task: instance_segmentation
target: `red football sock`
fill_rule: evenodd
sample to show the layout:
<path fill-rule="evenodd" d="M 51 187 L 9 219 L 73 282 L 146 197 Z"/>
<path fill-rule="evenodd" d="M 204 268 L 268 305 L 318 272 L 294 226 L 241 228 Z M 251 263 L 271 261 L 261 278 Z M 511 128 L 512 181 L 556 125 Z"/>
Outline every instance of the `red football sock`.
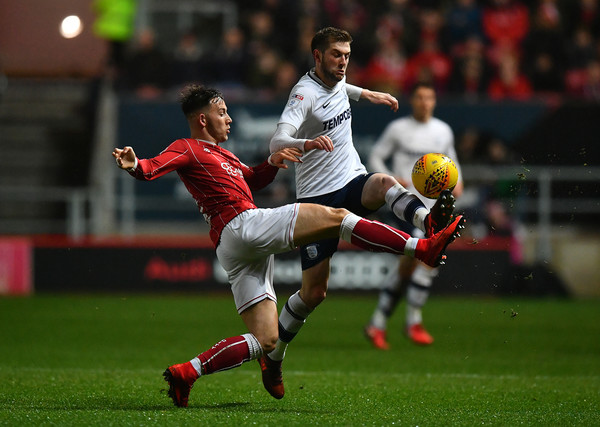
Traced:
<path fill-rule="evenodd" d="M 211 374 L 217 372 L 234 368 L 250 360 L 250 350 L 246 339 L 242 336 L 228 338 L 220 341 L 208 350 L 197 356 L 201 363 L 203 375 Z"/>
<path fill-rule="evenodd" d="M 364 219 L 351 214 L 347 218 L 352 216 L 355 219 L 349 218 L 347 229 L 342 231 L 342 238 L 347 240 L 345 231 L 351 229 L 350 243 L 372 252 L 385 252 L 397 254 L 404 254 L 407 242 L 411 237 L 410 235 L 380 222 Z M 352 224 L 357 218 L 358 220 L 352 229 Z"/>

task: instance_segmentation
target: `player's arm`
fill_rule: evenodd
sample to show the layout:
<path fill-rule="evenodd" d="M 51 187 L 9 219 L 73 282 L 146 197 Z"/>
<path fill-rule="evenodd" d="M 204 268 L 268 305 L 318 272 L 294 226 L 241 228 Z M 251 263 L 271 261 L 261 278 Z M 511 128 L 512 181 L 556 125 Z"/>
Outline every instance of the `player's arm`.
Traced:
<path fill-rule="evenodd" d="M 186 166 L 189 160 L 187 154 L 187 149 L 179 144 L 173 143 L 166 149 L 157 156 L 149 159 L 138 159 L 132 147 L 127 146 L 122 149 L 115 148 L 112 154 L 119 168 L 124 169 L 137 179 L 142 180 L 152 180 L 185 166 Z"/>
<path fill-rule="evenodd" d="M 325 135 L 321 135 L 312 140 L 294 138 L 298 130 L 294 126 L 288 123 L 279 123 L 277 129 L 270 142 L 270 148 L 271 154 L 286 148 L 294 148 L 299 150 L 302 152 L 306 152 L 315 149 L 324 150 L 329 152 L 333 151 L 333 143 L 329 137 Z"/>
<path fill-rule="evenodd" d="M 251 190 L 259 190 L 265 187 L 273 181 L 279 169 L 287 169 L 288 167 L 285 161 L 297 162 L 301 162 L 300 158 L 302 154 L 301 150 L 294 148 L 285 148 L 270 155 L 266 161 L 259 165 L 250 168 L 242 163 L 242 171 L 244 178 Z"/>
<path fill-rule="evenodd" d="M 388 105 L 395 113 L 398 109 L 399 105 L 398 101 L 395 97 L 388 93 L 378 92 L 352 85 L 346 83 L 346 90 L 350 98 L 356 100 L 361 99 L 365 99 L 375 104 L 379 104 Z"/>

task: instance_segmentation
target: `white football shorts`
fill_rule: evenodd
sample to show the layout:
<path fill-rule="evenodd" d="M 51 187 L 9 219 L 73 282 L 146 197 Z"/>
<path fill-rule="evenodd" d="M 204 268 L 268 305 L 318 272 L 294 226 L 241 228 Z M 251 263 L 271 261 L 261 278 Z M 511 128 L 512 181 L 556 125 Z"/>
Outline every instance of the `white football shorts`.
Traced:
<path fill-rule="evenodd" d="M 295 203 L 272 209 L 252 209 L 244 211 L 229 222 L 222 231 L 219 245 L 216 250 L 218 260 L 227 273 L 238 313 L 242 312 L 250 306 L 267 298 L 277 302 L 273 284 L 274 262 L 274 254 L 294 250 L 293 234 L 298 214 L 299 204 Z"/>

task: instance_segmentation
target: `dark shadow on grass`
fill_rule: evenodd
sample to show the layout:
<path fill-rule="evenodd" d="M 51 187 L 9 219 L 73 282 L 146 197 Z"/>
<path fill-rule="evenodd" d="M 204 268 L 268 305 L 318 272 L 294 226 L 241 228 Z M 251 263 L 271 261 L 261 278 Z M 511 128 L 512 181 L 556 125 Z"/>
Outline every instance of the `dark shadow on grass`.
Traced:
<path fill-rule="evenodd" d="M 179 408 L 170 402 L 166 402 L 163 404 L 154 404 L 150 405 L 146 404 L 130 402 L 122 402 L 106 400 L 99 400 L 96 402 L 90 402 L 89 400 L 84 403 L 64 405 L 44 406 L 42 410 L 57 411 L 90 411 L 99 410 L 122 411 L 162 411 L 170 409 L 177 410 L 205 409 L 208 410 L 234 410 L 238 408 L 243 408 L 251 404 L 250 402 L 231 402 L 219 404 L 192 404 L 187 408 Z"/>
<path fill-rule="evenodd" d="M 303 414 L 334 415 L 333 411 L 321 410 L 317 410 L 310 408 L 301 408 L 297 407 L 291 408 L 275 408 L 271 406 L 265 407 L 263 405 L 256 402 L 226 402 L 228 403 L 190 405 L 189 409 L 222 410 L 242 412 L 252 413 L 285 414 Z"/>
<path fill-rule="evenodd" d="M 205 404 L 201 404 L 197 405 L 191 404 L 188 409 L 195 409 L 218 410 L 225 410 L 240 409 L 252 404 L 249 402 L 227 402 L 225 403 Z"/>
<path fill-rule="evenodd" d="M 78 403 L 74 402 L 66 405 L 61 405 L 45 406 L 39 409 L 50 411 L 144 411 L 162 411 L 170 409 L 183 411 L 190 410 L 224 411 L 231 412 L 247 413 L 292 414 L 301 414 L 334 415 L 331 411 L 297 407 L 293 408 L 275 408 L 269 405 L 265 406 L 259 403 L 243 401 L 206 404 L 199 403 L 190 403 L 189 408 L 179 408 L 167 401 L 163 404 L 149 404 L 137 403 L 129 401 L 121 401 L 114 399 L 98 398 L 91 400 L 86 398 L 85 402 Z M 13 409 L 23 409 L 17 407 Z"/>

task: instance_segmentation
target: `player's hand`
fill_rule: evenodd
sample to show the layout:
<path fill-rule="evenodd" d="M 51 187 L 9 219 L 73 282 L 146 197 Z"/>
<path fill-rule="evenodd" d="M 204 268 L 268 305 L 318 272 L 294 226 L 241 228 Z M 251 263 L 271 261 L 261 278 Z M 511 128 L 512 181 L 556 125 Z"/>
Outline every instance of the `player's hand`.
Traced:
<path fill-rule="evenodd" d="M 322 135 L 313 140 L 308 140 L 305 142 L 304 149 L 305 152 L 315 149 L 322 150 L 329 152 L 333 152 L 333 142 L 329 137 L 325 135 Z"/>
<path fill-rule="evenodd" d="M 285 148 L 271 154 L 269 158 L 269 163 L 273 166 L 284 169 L 286 169 L 289 167 L 283 162 L 286 160 L 297 163 L 301 163 L 302 161 L 300 157 L 303 155 L 302 151 L 297 148 Z"/>
<path fill-rule="evenodd" d="M 381 104 L 390 106 L 392 111 L 397 112 L 399 105 L 398 100 L 393 96 L 388 93 L 366 90 L 368 89 L 363 89 L 363 90 L 360 96 L 375 104 Z"/>
<path fill-rule="evenodd" d="M 114 148 L 112 154 L 115 159 L 117 166 L 122 169 L 129 169 L 135 167 L 135 162 L 136 156 L 134 151 L 132 147 L 127 146 L 122 149 Z"/>

